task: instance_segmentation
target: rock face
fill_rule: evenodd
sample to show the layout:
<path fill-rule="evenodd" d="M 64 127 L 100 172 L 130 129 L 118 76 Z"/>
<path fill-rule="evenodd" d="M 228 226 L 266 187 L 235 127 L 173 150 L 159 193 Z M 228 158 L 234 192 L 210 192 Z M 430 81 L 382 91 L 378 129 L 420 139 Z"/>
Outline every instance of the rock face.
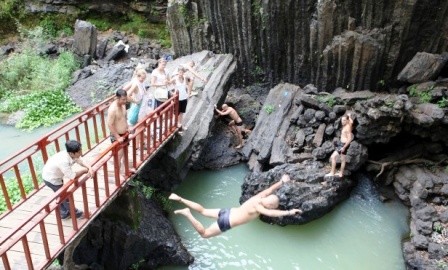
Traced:
<path fill-rule="evenodd" d="M 404 243 L 404 254 L 406 261 L 410 267 L 409 269 L 436 269 L 448 261 L 448 221 L 447 216 L 448 210 L 446 206 L 448 203 L 447 197 L 448 193 L 448 173 L 442 170 L 421 168 L 416 166 L 401 166 L 395 175 L 394 187 L 398 195 L 406 204 L 410 206 L 411 217 L 410 226 L 411 230 L 410 239 Z"/>
<path fill-rule="evenodd" d="M 398 75 L 398 80 L 403 81 L 410 83 L 419 83 L 435 79 L 448 60 L 448 55 L 437 55 L 426 53 L 418 52 L 412 59 L 404 68 Z"/>
<path fill-rule="evenodd" d="M 299 208 L 304 212 L 300 215 L 277 218 L 262 216 L 263 221 L 282 225 L 295 224 L 303 224 L 321 217 L 332 210 L 338 203 L 349 197 L 351 189 L 354 185 L 354 182 L 348 178 L 341 181 L 333 181 L 328 185 L 323 185 L 324 179 L 322 171 L 324 165 L 318 162 L 307 161 L 299 164 L 285 164 L 274 168 L 266 172 L 260 173 L 255 172 L 250 174 L 246 177 L 242 187 L 243 192 L 240 201 L 241 204 L 252 196 L 265 189 L 280 179 L 283 174 L 288 174 L 292 180 L 291 182 L 283 185 L 276 193 L 280 199 L 280 204 L 279 209 L 288 209 Z"/>
<path fill-rule="evenodd" d="M 299 1 L 249 0 L 212 1 L 191 0 L 187 1 L 170 0 L 167 11 L 168 22 L 171 29 L 174 51 L 180 56 L 199 50 L 206 49 L 235 55 L 239 64 L 238 79 L 243 83 L 264 79 L 274 85 L 281 81 L 299 84 L 313 83 L 322 91 L 331 91 L 337 87 L 342 87 L 352 90 L 375 89 L 380 85 L 394 80 L 406 64 L 418 52 L 441 53 L 447 50 L 448 17 L 444 15 L 448 9 L 444 1 L 427 2 L 423 1 L 409 1 L 404 4 L 399 0 L 386 1 L 312 0 Z"/>
<path fill-rule="evenodd" d="M 165 190 L 171 190 L 177 186 L 185 177 L 188 171 L 199 157 L 215 123 L 214 112 L 214 104 L 221 104 L 224 99 L 229 88 L 229 81 L 236 68 L 236 63 L 231 55 L 225 54 L 218 55 L 207 51 L 203 51 L 186 57 L 182 57 L 168 63 L 166 69 L 170 74 L 182 63 L 186 63 L 193 59 L 198 65 L 198 72 L 209 81 L 204 85 L 198 80 L 195 81 L 195 86 L 199 90 L 197 95 L 190 98 L 188 102 L 187 112 L 184 117 L 183 126 L 188 129 L 180 136 L 176 136 L 173 141 L 166 145 L 163 149 L 151 163 L 143 169 L 140 175 L 141 179 L 148 182 L 151 186 Z"/>
<path fill-rule="evenodd" d="M 334 151 L 333 139 L 340 136 L 340 116 L 345 112 L 345 108 L 340 109 L 336 106 L 332 109 L 325 103 L 318 100 L 316 96 L 307 94 L 298 86 L 290 84 L 279 84 L 271 90 L 258 117 L 256 125 L 242 150 L 242 154 L 249 162 L 249 166 L 252 170 L 260 171 L 270 167 L 288 163 L 295 163 L 307 160 L 327 160 L 328 156 Z M 357 138 L 350 146 L 347 153 L 347 173 L 358 169 L 367 159 L 367 149 L 357 142 Z M 323 178 L 325 169 L 320 173 Z"/>
<path fill-rule="evenodd" d="M 142 269 L 153 269 L 162 265 L 188 265 L 194 260 L 182 244 L 171 223 L 166 217 L 158 204 L 140 194 L 135 189 L 130 192 L 125 192 L 121 195 L 89 225 L 88 232 L 76 249 L 73 256 L 75 262 L 91 265 L 93 264 L 100 265 L 106 269 L 128 269 L 136 265 Z"/>
<path fill-rule="evenodd" d="M 111 14 L 116 15 L 123 15 L 132 12 L 136 12 L 144 14 L 153 22 L 165 22 L 166 0 L 133 1 L 101 1 L 89 0 L 85 1 L 81 0 L 70 0 L 66 1 L 56 0 L 31 0 L 24 3 L 26 11 L 32 13 L 58 13 L 77 16 L 81 15 L 87 11 L 101 13 L 110 16 Z"/>
<path fill-rule="evenodd" d="M 93 56 L 95 55 L 97 43 L 97 32 L 95 26 L 88 22 L 80 20 L 77 20 L 75 24 L 74 41 L 73 50 L 77 55 L 82 56 L 86 55 Z"/>

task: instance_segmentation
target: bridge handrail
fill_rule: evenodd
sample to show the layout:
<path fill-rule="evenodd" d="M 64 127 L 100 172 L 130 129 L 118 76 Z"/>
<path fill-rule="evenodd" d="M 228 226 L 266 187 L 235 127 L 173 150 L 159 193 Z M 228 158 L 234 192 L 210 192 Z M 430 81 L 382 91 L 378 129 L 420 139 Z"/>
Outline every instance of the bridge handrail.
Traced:
<path fill-rule="evenodd" d="M 50 208 L 50 211 L 47 211 L 47 207 L 54 201 L 57 203 L 63 201 L 69 197 L 69 194 L 72 193 L 89 179 L 94 176 L 88 177 L 84 175 L 78 179 L 71 179 L 66 183 L 58 190 L 51 196 L 46 200 L 42 202 L 41 206 L 33 212 L 29 218 L 25 219 L 17 226 L 15 230 L 11 231 L 7 236 L 0 240 L 0 254 L 2 254 L 8 250 L 13 246 L 25 235 L 30 231 L 41 221 L 53 210 L 58 206 Z M 94 160 L 92 166 L 93 173 L 95 174 L 101 166 L 97 166 L 97 163 L 107 155 L 115 148 L 121 148 L 118 142 L 114 142 L 96 158 Z M 43 209 L 47 213 L 38 220 L 33 222 L 34 226 L 27 229 L 22 229 L 33 220 L 33 218 L 42 213 Z M 67 190 L 74 185 L 75 189 L 70 192 Z M 11 242 L 5 246 L 2 245 L 9 241 Z M 16 235 L 15 234 L 20 231 L 20 234 Z M 125 137 L 129 136 L 126 133 Z"/>
<path fill-rule="evenodd" d="M 80 187 L 85 189 L 87 180 L 97 178 L 97 172 L 102 168 L 107 167 L 107 162 L 114 157 L 114 169 L 115 175 L 119 175 L 118 156 L 118 151 L 123 148 L 125 153 L 125 174 L 129 174 L 127 158 L 127 144 L 121 144 L 116 141 L 95 157 L 91 164 L 94 174 L 90 177 L 84 176 L 79 179 L 73 179 L 69 181 L 60 189 L 42 203 L 40 207 L 33 211 L 31 215 L 23 221 L 0 240 L 0 254 L 8 270 L 9 265 L 6 253 L 21 240 L 25 241 L 24 246 L 25 255 L 30 252 L 27 243 L 26 235 L 38 225 L 44 225 L 44 220 L 51 212 L 60 207 L 59 203 L 67 199 L 70 201 L 71 214 L 73 227 L 75 233 L 71 234 L 68 239 L 65 240 L 60 213 L 56 211 L 57 224 L 62 246 L 57 248 L 59 249 L 51 256 L 48 244 L 44 239 L 44 247 L 48 260 L 60 252 L 64 244 L 72 239 L 79 230 L 85 226 L 87 222 L 82 223 L 81 228 L 78 227 L 78 222 L 74 213 L 74 199 L 73 195 Z M 165 139 L 158 131 L 160 141 L 166 140 L 168 136 L 177 130 L 177 125 L 178 95 L 175 95 L 149 114 L 134 127 L 135 133 L 131 136 L 127 133 L 125 137 L 132 137 L 133 145 L 133 151 L 134 157 L 136 152 L 135 138 L 139 136 L 143 137 L 145 130 L 138 127 L 146 127 L 148 134 L 150 134 L 151 128 L 157 129 L 157 120 L 164 121 L 158 128 L 166 130 L 163 132 Z M 116 187 L 111 195 L 115 194 L 119 190 L 119 186 L 125 185 L 129 178 L 122 181 L 119 179 L 114 182 Z M 84 214 L 87 219 L 91 218 L 86 198 L 83 198 L 84 206 Z M 107 201 L 103 201 L 91 214 L 95 214 Z M 32 265 L 30 253 L 26 257 L 28 266 Z M 145 157 L 146 158 L 157 149 L 151 149 L 148 145 L 148 153 Z M 41 234 L 46 234 L 46 231 L 41 229 Z M 90 110 L 85 113 L 90 113 L 94 110 Z M 105 104 L 109 99 L 100 104 Z M 149 142 L 149 135 L 146 140 Z M 78 119 L 83 116 L 77 116 Z M 93 187 L 97 191 L 97 187 Z M 64 127 L 68 126 L 65 123 Z"/>
<path fill-rule="evenodd" d="M 110 102 L 114 97 L 113 95 L 105 100 L 91 108 L 72 117 L 68 120 L 63 125 L 56 128 L 51 131 L 33 143 L 30 144 L 26 147 L 18 151 L 10 157 L 0 162 L 0 168 L 9 162 L 13 161 L 14 158 L 16 158 L 27 151 L 29 149 L 33 147 L 37 147 L 33 153 L 36 153 L 41 147 L 43 142 L 47 142 L 47 144 L 53 142 L 56 138 L 51 141 L 47 141 L 48 138 L 60 131 L 64 128 L 69 126 L 71 124 L 75 123 L 76 121 L 80 121 L 79 124 L 86 122 L 80 119 L 82 116 L 87 115 L 93 112 L 102 106 L 103 106 Z M 4 172 L 13 167 L 12 166 L 7 169 L 0 170 L 0 174 L 4 173 Z M 20 161 L 22 161 L 26 158 L 24 158 Z"/>
<path fill-rule="evenodd" d="M 87 125 L 87 122 L 92 119 L 96 121 L 95 117 L 99 115 L 104 115 L 104 112 L 108 107 L 114 97 L 112 96 L 89 109 L 79 114 L 72 117 L 59 127 L 56 128 L 25 148 L 20 150 L 10 157 L 0 163 L 0 192 L 4 195 L 7 207 L 7 211 L 1 214 L 0 213 L 0 218 L 6 216 L 12 210 L 24 202 L 26 199 L 32 196 L 45 185 L 42 184 L 38 185 L 37 180 L 37 176 L 34 171 L 33 155 L 39 152 L 42 152 L 42 158 L 44 163 L 48 159 L 47 147 L 54 143 L 57 150 L 59 147 L 59 139 L 65 135 L 68 138 L 67 134 L 72 130 L 76 130 L 76 137 L 79 138 L 80 136 L 78 128 L 83 125 Z M 17 183 L 18 183 L 21 195 L 21 199 L 18 203 L 12 204 L 11 199 L 7 191 L 4 175 L 9 171 L 14 169 L 15 174 Z M 26 193 L 23 186 L 19 165 L 28 159 L 28 166 L 30 166 L 30 170 L 34 186 L 33 191 Z M 100 140 L 98 137 L 98 131 L 96 128 L 94 136 L 97 141 L 101 141 L 106 138 Z M 88 142 L 88 147 L 90 147 L 90 138 L 86 138 Z M 95 147 L 91 147 L 85 152 L 89 151 Z"/>

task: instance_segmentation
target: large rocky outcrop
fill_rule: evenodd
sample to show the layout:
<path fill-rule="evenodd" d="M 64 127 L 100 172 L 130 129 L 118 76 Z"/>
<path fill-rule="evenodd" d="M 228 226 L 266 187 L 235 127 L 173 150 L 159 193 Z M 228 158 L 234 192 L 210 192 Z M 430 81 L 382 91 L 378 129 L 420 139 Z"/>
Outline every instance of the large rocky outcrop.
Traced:
<path fill-rule="evenodd" d="M 90 265 L 92 269 L 99 269 L 94 267 L 101 265 L 103 269 L 128 269 L 137 266 L 141 269 L 153 269 L 162 265 L 188 265 L 194 260 L 182 244 L 170 221 L 166 217 L 161 208 L 155 201 L 146 199 L 145 195 L 138 192 L 133 186 L 130 191 L 124 192 L 89 225 L 86 236 L 82 240 L 73 254 L 73 258 L 76 263 Z"/>
<path fill-rule="evenodd" d="M 204 49 L 235 54 L 239 64 L 238 76 L 241 82 L 246 84 L 248 79 L 253 81 L 265 79 L 273 84 L 283 81 L 299 84 L 313 83 L 321 90 L 331 91 L 337 87 L 343 87 L 351 90 L 374 89 L 390 81 L 395 81 L 396 77 L 406 64 L 417 52 L 440 53 L 446 51 L 448 44 L 448 17 L 444 15 L 448 10 L 447 1 L 408 1 L 404 4 L 401 0 L 384 1 L 365 0 L 361 1 L 343 0 L 268 1 L 254 0 L 232 0 L 228 1 L 210 0 L 170 0 L 167 11 L 167 16 L 171 31 L 174 49 L 177 54 L 182 55 Z"/>
<path fill-rule="evenodd" d="M 191 97 L 188 102 L 187 112 L 184 117 L 183 125 L 186 129 L 182 135 L 176 137 L 159 152 L 152 162 L 142 169 L 140 176 L 143 180 L 148 182 L 152 186 L 166 190 L 171 190 L 179 184 L 185 177 L 191 167 L 199 157 L 215 123 L 214 112 L 214 105 L 222 103 L 229 88 L 230 79 L 236 68 L 236 63 L 232 55 L 220 54 L 214 54 L 206 51 L 179 58 L 174 61 L 168 63 L 166 69 L 171 74 L 179 64 L 194 60 L 198 65 L 198 72 L 209 81 L 204 85 L 196 80 L 195 86 L 199 91 L 198 95 Z"/>
<path fill-rule="evenodd" d="M 448 209 L 446 206 L 448 203 L 448 173 L 443 170 L 434 168 L 429 169 L 412 165 L 400 167 L 395 175 L 395 179 L 394 186 L 397 193 L 404 202 L 410 206 L 410 211 L 411 215 L 410 226 L 411 231 L 409 240 L 405 242 L 403 247 L 405 259 L 412 269 L 436 269 L 441 265 L 445 265 L 448 260 Z"/>

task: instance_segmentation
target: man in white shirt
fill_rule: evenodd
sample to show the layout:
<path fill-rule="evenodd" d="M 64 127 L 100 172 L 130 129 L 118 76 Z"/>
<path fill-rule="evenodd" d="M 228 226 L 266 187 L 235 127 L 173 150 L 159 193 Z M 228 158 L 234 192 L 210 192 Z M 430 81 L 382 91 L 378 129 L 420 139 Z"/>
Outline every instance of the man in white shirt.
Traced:
<path fill-rule="evenodd" d="M 55 192 L 63 187 L 64 180 L 76 179 L 87 173 L 90 177 L 93 173 L 92 168 L 81 159 L 82 152 L 80 142 L 73 140 L 69 140 L 65 143 L 66 151 L 62 151 L 50 157 L 43 168 L 42 175 L 45 184 Z M 69 201 L 66 199 L 61 203 L 60 208 L 62 220 L 70 217 Z M 81 170 L 74 171 L 72 166 L 76 163 L 83 167 Z M 76 218 L 80 218 L 84 213 L 76 208 Z"/>

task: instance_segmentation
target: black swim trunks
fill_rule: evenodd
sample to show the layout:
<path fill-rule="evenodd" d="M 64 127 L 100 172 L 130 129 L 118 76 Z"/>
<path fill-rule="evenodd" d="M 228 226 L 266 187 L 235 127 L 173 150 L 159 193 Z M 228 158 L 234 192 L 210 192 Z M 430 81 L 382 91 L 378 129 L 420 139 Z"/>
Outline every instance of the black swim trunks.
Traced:
<path fill-rule="evenodd" d="M 242 120 L 241 122 L 235 123 L 237 127 L 238 126 L 242 126 L 243 124 Z"/>
<path fill-rule="evenodd" d="M 230 223 L 230 209 L 226 208 L 228 209 L 222 209 L 219 211 L 217 223 L 222 233 L 230 229 L 231 228 Z"/>
<path fill-rule="evenodd" d="M 115 136 L 111 134 L 110 137 L 111 142 L 114 143 L 116 140 Z M 119 134 L 120 137 L 124 136 L 126 134 Z M 127 142 L 128 140 L 128 138 L 127 138 L 122 142 Z"/>
<path fill-rule="evenodd" d="M 346 150 L 342 151 L 341 151 L 345 144 L 346 143 L 342 143 L 341 141 L 336 141 L 334 144 L 336 148 L 336 150 L 339 154 L 346 155 L 348 147 L 344 149 Z"/>

